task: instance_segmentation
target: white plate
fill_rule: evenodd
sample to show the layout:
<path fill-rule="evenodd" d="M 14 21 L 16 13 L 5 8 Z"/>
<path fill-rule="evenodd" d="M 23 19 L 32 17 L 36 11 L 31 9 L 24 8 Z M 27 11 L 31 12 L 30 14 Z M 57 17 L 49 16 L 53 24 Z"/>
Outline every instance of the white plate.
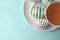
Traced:
<path fill-rule="evenodd" d="M 24 7 L 24 14 L 27 20 L 33 27 L 37 28 L 39 28 L 35 26 L 35 22 L 34 18 L 30 15 L 32 6 L 35 4 L 35 3 L 30 0 L 25 0 Z M 39 30 L 46 31 L 51 31 L 57 29 L 59 27 L 49 26 L 45 29 L 41 29 Z"/>

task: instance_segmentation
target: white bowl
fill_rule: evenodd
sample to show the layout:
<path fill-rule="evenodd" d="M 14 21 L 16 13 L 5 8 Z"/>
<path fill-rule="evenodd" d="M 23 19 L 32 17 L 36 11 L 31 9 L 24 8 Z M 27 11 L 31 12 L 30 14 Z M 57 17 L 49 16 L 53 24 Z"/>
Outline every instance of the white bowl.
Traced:
<path fill-rule="evenodd" d="M 57 29 L 59 27 L 54 27 L 54 25 L 52 25 L 49 23 L 48 27 L 45 28 L 47 29 L 42 29 L 37 27 L 35 24 L 36 20 L 30 15 L 31 13 L 31 9 L 35 3 L 30 0 L 25 0 L 24 7 L 24 13 L 25 17 L 30 24 L 34 27 L 40 30 L 45 31 L 51 31 Z M 46 10 L 48 9 L 46 8 L 45 8 Z M 47 19 L 47 21 L 48 21 L 48 20 Z"/>

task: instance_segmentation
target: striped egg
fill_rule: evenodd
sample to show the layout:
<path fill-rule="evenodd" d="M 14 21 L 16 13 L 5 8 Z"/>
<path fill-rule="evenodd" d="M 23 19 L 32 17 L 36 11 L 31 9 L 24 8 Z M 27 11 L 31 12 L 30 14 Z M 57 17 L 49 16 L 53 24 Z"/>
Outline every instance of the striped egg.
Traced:
<path fill-rule="evenodd" d="M 38 3 L 34 5 L 31 10 L 31 16 L 36 19 L 35 25 L 37 25 L 35 26 L 39 28 L 43 28 L 47 27 L 48 23 L 46 19 L 45 18 L 46 11 L 41 3 Z"/>

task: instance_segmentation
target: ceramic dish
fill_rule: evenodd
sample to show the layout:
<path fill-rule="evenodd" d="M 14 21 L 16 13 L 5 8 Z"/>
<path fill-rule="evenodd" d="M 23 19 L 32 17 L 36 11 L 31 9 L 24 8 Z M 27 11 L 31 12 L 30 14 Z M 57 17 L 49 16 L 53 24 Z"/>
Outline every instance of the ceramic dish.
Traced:
<path fill-rule="evenodd" d="M 51 31 L 57 29 L 58 27 L 54 27 L 54 25 L 52 25 L 47 21 L 47 19 L 46 19 L 46 10 L 47 10 L 47 7 L 50 6 L 47 4 L 46 5 L 48 5 L 48 6 L 45 6 L 45 3 L 42 3 L 41 2 L 37 4 L 37 2 L 35 3 L 35 2 L 33 2 L 31 0 L 25 0 L 25 3 L 24 3 L 24 14 L 27 20 L 34 27 L 38 29 L 43 31 Z M 39 23 L 40 21 L 36 21 L 38 19 L 34 17 L 31 15 L 31 11 L 33 7 L 35 6 L 35 7 L 38 6 L 38 7 L 44 8 L 45 11 L 44 11 L 44 19 L 46 21 L 46 26 L 45 25 L 42 26 Z M 51 1 L 52 3 L 55 2 L 57 0 Z M 38 20 L 41 20 L 43 22 L 40 17 Z M 39 24 L 39 26 L 37 26 Z M 37 5 L 35 6 L 35 5 Z M 43 15 L 43 14 L 42 14 Z M 45 27 L 44 26 L 45 26 Z M 43 28 L 42 28 L 43 27 Z"/>

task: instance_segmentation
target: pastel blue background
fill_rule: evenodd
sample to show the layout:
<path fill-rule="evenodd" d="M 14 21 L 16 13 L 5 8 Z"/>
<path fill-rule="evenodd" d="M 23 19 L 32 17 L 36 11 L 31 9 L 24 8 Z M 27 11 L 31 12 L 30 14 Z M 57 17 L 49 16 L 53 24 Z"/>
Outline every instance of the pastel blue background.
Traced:
<path fill-rule="evenodd" d="M 27 21 L 25 18 L 23 10 L 24 2 L 24 0 L 0 0 L 0 40 L 60 40 L 60 29 L 50 32 L 43 32 L 39 30 L 34 29 Z"/>

